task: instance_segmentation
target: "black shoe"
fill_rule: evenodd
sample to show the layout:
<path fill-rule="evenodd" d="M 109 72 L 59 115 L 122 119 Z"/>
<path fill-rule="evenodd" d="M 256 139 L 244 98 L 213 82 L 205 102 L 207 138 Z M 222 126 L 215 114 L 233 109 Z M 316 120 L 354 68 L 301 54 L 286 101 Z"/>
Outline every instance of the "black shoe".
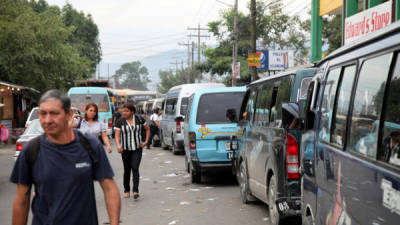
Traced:
<path fill-rule="evenodd" d="M 134 193 L 133 196 L 134 200 L 135 199 L 139 198 L 139 193 Z"/>

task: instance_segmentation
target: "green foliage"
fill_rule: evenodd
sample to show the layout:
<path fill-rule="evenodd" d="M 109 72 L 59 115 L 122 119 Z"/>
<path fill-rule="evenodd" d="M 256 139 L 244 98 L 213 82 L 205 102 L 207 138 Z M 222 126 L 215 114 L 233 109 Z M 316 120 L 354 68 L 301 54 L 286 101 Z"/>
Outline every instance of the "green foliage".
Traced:
<path fill-rule="evenodd" d="M 165 71 L 161 70 L 160 72 L 159 70 L 159 76 L 161 81 L 157 86 L 157 90 L 161 93 L 165 93 L 171 88 L 178 85 L 186 83 L 188 76 L 188 72 L 186 71 L 178 71 L 177 74 L 175 74 L 171 71 Z"/>
<path fill-rule="evenodd" d="M 80 55 L 86 57 L 91 63 L 91 73 L 94 73 L 96 70 L 96 66 L 101 60 L 101 48 L 100 43 L 98 39 L 99 31 L 97 25 L 94 23 L 90 14 L 86 16 L 83 12 L 79 12 L 73 8 L 71 4 L 66 4 L 61 11 L 61 15 L 64 23 L 67 27 L 71 28 L 72 32 L 69 38 L 69 42 L 74 45 L 79 49 Z"/>
<path fill-rule="evenodd" d="M 135 62 L 127 63 L 123 64 L 116 72 L 114 76 L 119 82 L 119 80 L 123 80 L 123 81 L 120 86 L 122 88 L 127 88 L 135 90 L 148 90 L 147 85 L 151 80 L 149 79 L 148 74 L 149 74 L 147 68 L 140 65 L 142 64 L 138 61 L 133 61 Z"/>
<path fill-rule="evenodd" d="M 57 8 L 51 7 L 41 13 L 37 13 L 28 2 L 24 1 L 7 0 L 3 0 L 0 6 L 0 80 L 32 87 L 41 91 L 52 88 L 65 89 L 73 85 L 74 80 L 83 78 L 89 74 L 89 60 L 85 57 L 80 57 L 78 49 L 74 46 L 68 44 L 68 39 L 71 34 L 71 30 L 65 26 L 60 16 Z"/>
<path fill-rule="evenodd" d="M 324 44 L 328 44 L 328 50 L 324 53 L 327 55 L 335 50 L 340 47 L 341 47 L 342 35 L 341 37 L 342 31 L 342 20 L 341 15 L 334 15 L 328 17 L 326 16 L 322 18 L 322 36 Z M 311 20 L 307 20 L 303 23 L 302 27 L 303 27 L 305 31 L 310 32 L 311 32 Z"/>
<path fill-rule="evenodd" d="M 305 34 L 302 23 L 298 17 L 290 17 L 282 12 L 282 5 L 279 1 L 271 5 L 267 4 L 262 1 L 257 1 L 256 8 L 256 17 L 257 25 L 256 32 L 258 43 L 263 49 L 290 49 L 294 50 L 296 56 L 301 57 L 308 54 L 308 49 L 304 46 L 307 40 Z M 226 11 L 222 11 L 220 20 L 211 22 L 208 25 L 210 32 L 218 39 L 218 44 L 216 48 L 210 48 L 206 50 L 204 54 L 207 60 L 198 67 L 201 71 L 224 76 L 232 73 L 232 51 L 233 47 L 232 43 L 233 21 L 234 14 L 233 9 Z M 247 66 L 247 56 L 250 49 L 251 19 L 250 15 L 245 15 L 239 11 L 238 18 L 238 60 L 241 64 L 239 84 L 248 83 L 250 79 L 250 72 Z M 228 86 L 230 83 L 229 78 L 225 82 Z"/>

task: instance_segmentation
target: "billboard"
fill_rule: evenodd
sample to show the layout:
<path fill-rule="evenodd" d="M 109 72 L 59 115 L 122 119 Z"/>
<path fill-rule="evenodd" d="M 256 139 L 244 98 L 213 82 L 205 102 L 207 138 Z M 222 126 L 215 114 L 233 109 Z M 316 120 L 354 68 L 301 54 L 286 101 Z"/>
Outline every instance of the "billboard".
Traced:
<path fill-rule="evenodd" d="M 284 70 L 286 69 L 294 66 L 294 51 L 292 50 L 269 50 L 268 53 L 268 62 L 269 60 L 268 66 L 268 70 Z"/>

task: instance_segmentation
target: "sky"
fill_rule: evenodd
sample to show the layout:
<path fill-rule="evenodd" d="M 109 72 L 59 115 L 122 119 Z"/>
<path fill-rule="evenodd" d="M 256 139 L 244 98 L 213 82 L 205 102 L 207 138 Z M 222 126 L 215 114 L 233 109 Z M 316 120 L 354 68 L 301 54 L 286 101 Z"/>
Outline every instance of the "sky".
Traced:
<path fill-rule="evenodd" d="M 103 62 L 112 63 L 123 63 L 138 60 L 147 56 L 155 55 L 173 49 L 186 49 L 186 47 L 177 45 L 180 42 L 197 41 L 197 38 L 189 38 L 188 34 L 196 34 L 195 31 L 190 31 L 186 28 L 200 26 L 205 28 L 208 22 L 218 20 L 221 10 L 229 9 L 229 4 L 233 6 L 235 0 L 67 0 L 46 0 L 51 5 L 57 5 L 61 7 L 68 2 L 76 9 L 92 16 L 99 29 L 99 38 L 101 43 L 103 56 Z M 284 8 L 289 14 L 296 14 L 303 13 L 305 7 L 310 4 L 311 0 L 283 0 Z M 248 13 L 247 6 L 250 0 L 238 0 L 238 8 L 240 12 Z M 215 44 L 215 39 L 211 38 L 202 38 L 201 42 L 205 42 L 206 46 Z M 208 35 L 207 31 L 202 31 L 202 35 Z"/>

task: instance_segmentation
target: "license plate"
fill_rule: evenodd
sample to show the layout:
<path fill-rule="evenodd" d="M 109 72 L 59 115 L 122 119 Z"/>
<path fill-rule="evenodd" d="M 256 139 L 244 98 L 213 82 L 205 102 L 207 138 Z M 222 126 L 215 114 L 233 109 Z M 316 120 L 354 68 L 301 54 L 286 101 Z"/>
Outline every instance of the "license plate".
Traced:
<path fill-rule="evenodd" d="M 227 151 L 231 150 L 230 142 L 226 142 L 225 146 L 226 144 L 226 149 Z"/>

